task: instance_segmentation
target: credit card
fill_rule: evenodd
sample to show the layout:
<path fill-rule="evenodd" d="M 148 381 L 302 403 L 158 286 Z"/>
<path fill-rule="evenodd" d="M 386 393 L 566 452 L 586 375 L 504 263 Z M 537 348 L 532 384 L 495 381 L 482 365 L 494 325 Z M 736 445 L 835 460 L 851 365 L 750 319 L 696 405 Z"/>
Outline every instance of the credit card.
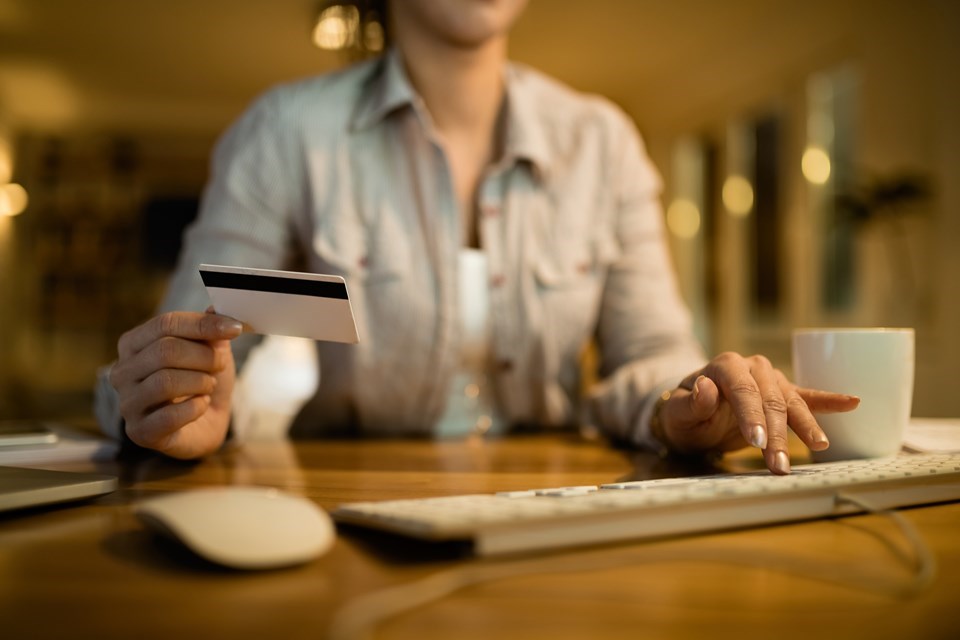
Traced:
<path fill-rule="evenodd" d="M 200 274 L 216 312 L 243 322 L 247 330 L 255 333 L 309 338 L 319 340 L 354 344 L 360 342 L 345 281 L 341 276 L 204 264 L 199 267 Z"/>

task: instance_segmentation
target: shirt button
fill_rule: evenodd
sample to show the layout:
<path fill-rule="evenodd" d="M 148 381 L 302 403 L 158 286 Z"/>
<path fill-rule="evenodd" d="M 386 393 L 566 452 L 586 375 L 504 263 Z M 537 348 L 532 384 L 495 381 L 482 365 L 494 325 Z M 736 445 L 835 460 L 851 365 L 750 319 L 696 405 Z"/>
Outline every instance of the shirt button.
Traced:
<path fill-rule="evenodd" d="M 484 217 L 493 217 L 498 216 L 501 212 L 501 207 L 497 204 L 490 203 L 486 203 L 481 206 L 481 211 Z"/>
<path fill-rule="evenodd" d="M 509 372 L 513 370 L 514 364 L 512 360 L 507 359 L 503 359 L 498 362 L 498 369 L 502 372 Z"/>
<path fill-rule="evenodd" d="M 490 279 L 490 286 L 494 288 L 498 288 L 503 286 L 505 284 L 506 278 L 503 274 L 495 274 Z"/>

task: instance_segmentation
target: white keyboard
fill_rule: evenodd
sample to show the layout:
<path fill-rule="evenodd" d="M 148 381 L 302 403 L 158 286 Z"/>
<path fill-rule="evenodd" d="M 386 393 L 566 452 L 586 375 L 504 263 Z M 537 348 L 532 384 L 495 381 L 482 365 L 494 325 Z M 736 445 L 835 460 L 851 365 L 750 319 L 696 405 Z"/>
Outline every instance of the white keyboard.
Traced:
<path fill-rule="evenodd" d="M 635 540 L 841 515 L 863 510 L 837 497 L 842 494 L 861 499 L 868 505 L 879 509 L 960 500 L 960 453 L 947 454 L 903 454 L 890 458 L 795 466 L 790 476 L 776 476 L 765 472 L 662 479 L 589 486 L 547 488 L 498 493 L 342 504 L 331 513 L 337 521 L 375 528 L 430 541 L 471 541 L 474 553 L 484 556 L 628 540 Z"/>

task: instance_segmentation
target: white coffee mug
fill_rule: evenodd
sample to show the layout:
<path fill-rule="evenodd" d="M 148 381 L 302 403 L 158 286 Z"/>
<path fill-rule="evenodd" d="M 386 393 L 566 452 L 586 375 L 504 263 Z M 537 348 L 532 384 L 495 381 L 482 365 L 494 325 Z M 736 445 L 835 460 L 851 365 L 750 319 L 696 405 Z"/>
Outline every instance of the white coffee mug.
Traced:
<path fill-rule="evenodd" d="M 795 383 L 804 387 L 860 396 L 860 407 L 847 413 L 814 414 L 830 441 L 829 449 L 810 453 L 815 461 L 825 461 L 890 456 L 900 450 L 911 413 L 914 378 L 915 340 L 914 330 L 909 328 L 820 328 L 794 330 L 792 345 Z"/>

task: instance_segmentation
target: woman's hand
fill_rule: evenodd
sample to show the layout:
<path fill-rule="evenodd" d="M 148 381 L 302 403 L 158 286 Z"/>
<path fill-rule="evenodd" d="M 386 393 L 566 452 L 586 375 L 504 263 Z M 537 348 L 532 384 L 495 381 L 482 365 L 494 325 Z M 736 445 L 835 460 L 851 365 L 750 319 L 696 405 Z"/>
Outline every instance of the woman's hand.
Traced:
<path fill-rule="evenodd" d="M 110 374 L 110 382 L 120 395 L 120 410 L 125 422 L 126 433 L 133 442 L 177 458 L 188 459 L 202 457 L 218 449 L 225 439 L 230 418 L 231 398 L 235 380 L 235 366 L 229 341 L 243 333 L 241 322 L 209 312 L 205 313 L 187 312 L 170 312 L 154 318 L 124 334 L 118 342 L 119 357 Z"/>
<path fill-rule="evenodd" d="M 669 449 L 682 453 L 713 451 L 722 452 L 738 449 L 748 444 L 762 449 L 767 467 L 774 473 L 786 474 L 791 471 L 786 439 L 789 428 L 812 450 L 819 451 L 830 446 L 827 437 L 815 420 L 812 412 L 825 413 L 851 411 L 859 405 L 859 398 L 844 394 L 801 388 L 791 382 L 763 356 L 744 357 L 734 353 L 724 353 L 711 360 L 705 367 L 685 378 L 660 408 L 659 418 L 662 434 Z"/>

